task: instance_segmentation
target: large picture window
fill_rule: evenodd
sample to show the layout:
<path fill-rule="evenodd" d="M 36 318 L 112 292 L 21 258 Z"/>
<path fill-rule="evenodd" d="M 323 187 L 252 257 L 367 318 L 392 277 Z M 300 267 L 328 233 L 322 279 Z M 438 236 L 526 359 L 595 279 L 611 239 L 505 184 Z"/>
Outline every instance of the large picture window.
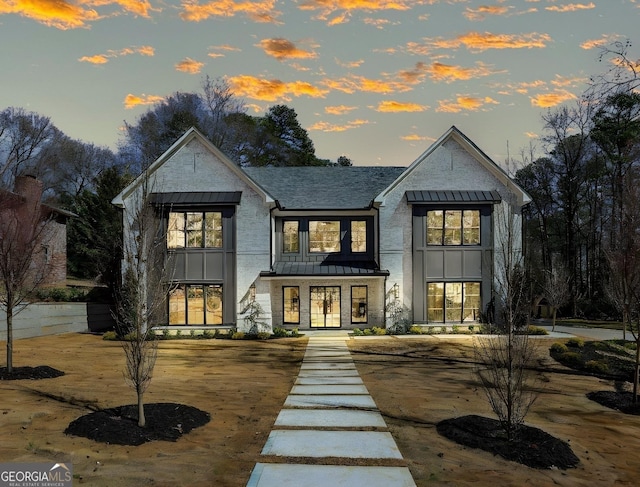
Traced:
<path fill-rule="evenodd" d="M 474 322 L 478 320 L 481 307 L 480 282 L 430 282 L 427 286 L 427 317 L 429 322 L 452 322 L 456 323 L 465 322 Z"/>
<path fill-rule="evenodd" d="M 169 325 L 203 325 L 207 326 L 223 324 L 222 305 L 222 285 L 180 285 L 169 294 Z"/>
<path fill-rule="evenodd" d="M 221 248 L 223 244 L 222 231 L 222 212 L 170 212 L 168 221 L 167 244 L 168 248 Z"/>
<path fill-rule="evenodd" d="M 340 252 L 341 248 L 340 244 L 341 240 L 340 221 L 321 221 L 311 220 L 309 223 L 309 252 L 327 253 Z"/>
<path fill-rule="evenodd" d="M 444 245 L 448 246 L 457 245 L 480 245 L 480 210 L 431 210 L 427 212 L 427 245 Z"/>
<path fill-rule="evenodd" d="M 287 286 L 283 288 L 283 298 L 284 320 L 284 324 L 299 324 L 300 320 L 300 310 L 299 308 L 300 304 L 299 287 L 295 286 Z"/>

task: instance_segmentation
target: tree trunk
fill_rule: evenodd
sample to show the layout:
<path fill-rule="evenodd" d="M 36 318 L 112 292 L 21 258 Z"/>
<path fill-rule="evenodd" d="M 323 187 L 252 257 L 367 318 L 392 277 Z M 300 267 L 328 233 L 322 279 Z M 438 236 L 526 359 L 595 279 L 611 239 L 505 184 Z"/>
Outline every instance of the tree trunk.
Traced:
<path fill-rule="evenodd" d="M 640 379 L 640 334 L 636 342 L 636 346 L 635 367 L 634 374 L 633 397 L 633 403 L 638 403 L 638 390 Z"/>
<path fill-rule="evenodd" d="M 140 390 L 137 395 L 138 403 L 138 426 L 142 428 L 146 426 L 146 421 L 144 409 L 144 404 L 143 397 L 144 393 Z"/>
<path fill-rule="evenodd" d="M 8 374 L 11 374 L 13 371 L 12 356 L 13 348 L 13 308 L 9 305 L 6 310 L 7 332 L 7 341 L 6 348 L 7 358 L 6 356 L 7 370 Z"/>
<path fill-rule="evenodd" d="M 556 320 L 557 312 L 557 307 L 553 306 L 552 309 L 553 309 L 552 314 L 552 331 L 555 331 Z"/>

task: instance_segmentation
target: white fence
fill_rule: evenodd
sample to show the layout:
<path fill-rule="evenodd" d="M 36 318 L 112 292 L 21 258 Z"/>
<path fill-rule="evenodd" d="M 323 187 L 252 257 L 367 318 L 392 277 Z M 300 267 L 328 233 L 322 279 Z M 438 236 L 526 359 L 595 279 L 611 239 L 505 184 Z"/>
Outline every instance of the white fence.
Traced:
<path fill-rule="evenodd" d="M 113 321 L 108 304 L 82 303 L 33 303 L 15 315 L 13 321 L 13 335 L 15 339 L 74 332 L 104 331 L 113 327 Z M 0 340 L 6 340 L 7 336 L 6 317 L 4 310 L 0 310 Z"/>

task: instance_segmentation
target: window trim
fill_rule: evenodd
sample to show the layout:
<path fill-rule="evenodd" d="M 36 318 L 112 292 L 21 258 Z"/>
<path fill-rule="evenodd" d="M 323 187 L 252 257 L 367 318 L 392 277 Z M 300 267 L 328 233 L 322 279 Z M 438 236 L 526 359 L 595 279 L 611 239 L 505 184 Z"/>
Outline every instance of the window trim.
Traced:
<path fill-rule="evenodd" d="M 427 281 L 426 286 L 426 299 L 425 303 L 426 307 L 426 317 L 428 323 L 440 323 L 444 324 L 451 323 L 455 324 L 474 323 L 478 323 L 480 319 L 480 314 L 482 311 L 482 282 L 477 280 L 463 280 L 461 281 Z M 447 285 L 461 284 L 461 306 L 459 319 L 447 320 Z M 477 315 L 475 320 L 464 320 L 466 295 L 466 284 L 478 284 L 478 299 Z M 442 302 L 442 308 L 429 308 L 429 300 L 432 295 L 429 294 L 429 287 L 433 284 L 441 284 L 443 293 L 439 297 Z M 443 320 L 430 320 L 429 315 L 430 309 L 442 311 Z"/>
<path fill-rule="evenodd" d="M 481 209 L 467 207 L 463 208 L 440 207 L 436 208 L 430 208 L 425 211 L 425 242 L 427 246 L 434 247 L 474 247 L 481 246 L 482 242 L 482 213 Z M 447 212 L 460 212 L 459 226 L 453 227 L 447 227 Z M 465 212 L 476 212 L 478 227 L 465 227 L 464 223 L 465 219 Z M 441 212 L 441 226 L 435 227 L 429 227 L 429 213 Z M 445 241 L 448 229 L 459 232 L 460 243 L 446 243 Z M 477 228 L 477 242 L 467 243 L 465 238 L 466 232 L 470 228 L 474 229 Z M 439 237 L 440 243 L 430 242 L 429 236 L 431 228 L 435 232 L 439 232 Z"/>
<path fill-rule="evenodd" d="M 219 327 L 224 325 L 224 300 L 223 285 L 219 283 L 179 283 L 176 288 L 169 292 L 167 299 L 167 322 L 169 326 L 192 326 Z M 201 288 L 203 292 L 202 294 L 203 304 L 203 323 L 191 323 L 189 317 L 189 288 Z M 220 309 L 218 314 L 220 315 L 220 323 L 207 323 L 207 316 L 206 303 L 207 289 L 211 287 L 218 288 L 220 299 Z M 184 294 L 182 300 L 184 307 L 184 323 L 171 323 L 171 309 L 172 293 L 179 288 L 183 288 Z"/>
<path fill-rule="evenodd" d="M 224 212 L 221 210 L 202 210 L 198 211 L 190 210 L 174 210 L 167 213 L 167 235 L 165 240 L 167 249 L 171 251 L 191 249 L 220 249 L 224 248 Z M 199 231 L 189 229 L 189 215 L 201 215 L 200 228 L 200 246 L 189 245 L 189 232 L 195 232 Z M 210 240 L 207 236 L 207 214 L 219 214 L 219 228 L 213 228 L 214 232 L 213 239 L 219 239 L 220 245 L 211 247 L 206 245 L 208 240 Z M 182 228 L 171 228 L 172 215 L 181 215 Z M 181 245 L 170 246 L 171 234 L 182 235 L 182 240 Z M 220 236 L 215 236 L 217 231 Z"/>

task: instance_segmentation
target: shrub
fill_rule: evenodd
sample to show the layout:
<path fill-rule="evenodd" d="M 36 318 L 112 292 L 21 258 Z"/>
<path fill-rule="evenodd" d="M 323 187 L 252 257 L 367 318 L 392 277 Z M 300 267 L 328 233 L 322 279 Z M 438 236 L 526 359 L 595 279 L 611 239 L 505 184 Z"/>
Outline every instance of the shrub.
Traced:
<path fill-rule="evenodd" d="M 555 344 L 554 342 L 550 348 L 551 353 L 554 354 L 560 354 L 567 353 L 568 349 L 566 345 L 562 344 L 563 343 L 556 342 Z"/>
<path fill-rule="evenodd" d="M 468 329 L 470 333 L 474 333 L 474 325 L 470 325 L 469 324 Z"/>
<path fill-rule="evenodd" d="M 115 331 L 108 331 L 103 334 L 103 340 L 112 341 L 118 340 L 117 339 L 117 335 Z"/>
<path fill-rule="evenodd" d="M 635 351 L 637 346 L 636 342 L 629 341 L 624 344 L 624 348 Z"/>
<path fill-rule="evenodd" d="M 456 334 L 460 333 L 460 327 L 457 325 L 453 325 L 452 328 L 452 333 Z"/>
<path fill-rule="evenodd" d="M 442 326 L 441 328 L 440 326 L 440 333 L 445 334 L 447 333 L 447 328 L 446 326 Z"/>
<path fill-rule="evenodd" d="M 566 343 L 567 347 L 576 348 L 581 348 L 584 346 L 584 342 L 582 339 L 576 338 L 570 338 Z"/>
<path fill-rule="evenodd" d="M 358 328 L 356 328 L 352 330 L 353 335 L 356 336 L 361 336 L 363 335 L 363 331 Z"/>
<path fill-rule="evenodd" d="M 265 340 L 269 339 L 271 337 L 271 333 L 267 332 L 258 332 L 257 335 L 256 335 L 258 339 Z"/>
<path fill-rule="evenodd" d="M 288 332 L 285 328 L 279 327 L 275 327 L 273 330 L 273 336 L 277 338 L 287 337 L 288 336 Z"/>
<path fill-rule="evenodd" d="M 596 360 L 589 360 L 583 365 L 586 371 L 598 374 L 603 374 L 608 372 L 608 365 L 604 362 Z"/>
<path fill-rule="evenodd" d="M 418 335 L 423 333 L 423 331 L 421 327 L 416 325 L 414 325 L 410 327 L 408 331 L 411 334 L 418 334 Z"/>
<path fill-rule="evenodd" d="M 235 340 L 241 340 L 245 338 L 245 333 L 241 331 L 236 331 L 232 333 L 231 338 Z"/>
<path fill-rule="evenodd" d="M 537 335 L 535 336 L 544 335 L 549 335 L 548 331 L 544 328 L 531 325 L 530 324 L 527 328 L 527 334 L 530 335 Z"/>
<path fill-rule="evenodd" d="M 579 353 L 575 352 L 568 351 L 563 353 L 558 356 L 558 360 L 563 364 L 569 366 L 577 366 L 579 367 L 583 365 L 583 361 Z"/>
<path fill-rule="evenodd" d="M 372 327 L 371 329 L 371 333 L 374 335 L 384 335 L 386 334 L 386 330 L 384 328 L 376 327 Z"/>
<path fill-rule="evenodd" d="M 210 330 L 204 330 L 202 336 L 204 339 L 208 339 L 215 338 L 216 335 L 219 330 L 217 330 L 216 329 L 215 334 L 212 334 Z"/>

